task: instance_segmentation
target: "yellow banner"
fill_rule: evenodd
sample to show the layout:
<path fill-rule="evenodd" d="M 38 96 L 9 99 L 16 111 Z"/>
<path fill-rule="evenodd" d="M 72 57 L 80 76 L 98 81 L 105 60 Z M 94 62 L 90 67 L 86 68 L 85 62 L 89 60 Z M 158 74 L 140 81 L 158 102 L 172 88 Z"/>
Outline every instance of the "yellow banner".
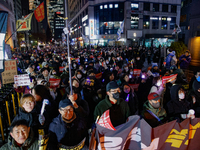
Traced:
<path fill-rule="evenodd" d="M 31 21 L 33 13 L 29 14 L 25 19 L 21 19 L 17 20 L 16 27 L 17 31 L 24 31 L 31 30 Z"/>

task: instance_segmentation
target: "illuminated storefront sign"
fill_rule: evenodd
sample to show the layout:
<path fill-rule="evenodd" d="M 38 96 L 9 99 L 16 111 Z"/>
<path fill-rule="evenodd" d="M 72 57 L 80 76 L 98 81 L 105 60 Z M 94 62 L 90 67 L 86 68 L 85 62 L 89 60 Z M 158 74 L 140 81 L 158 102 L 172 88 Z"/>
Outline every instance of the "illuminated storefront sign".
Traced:
<path fill-rule="evenodd" d="M 86 21 L 88 19 L 88 15 L 87 15 L 82 18 L 82 22 Z"/>
<path fill-rule="evenodd" d="M 94 20 L 92 19 L 90 19 L 90 39 L 94 39 Z"/>

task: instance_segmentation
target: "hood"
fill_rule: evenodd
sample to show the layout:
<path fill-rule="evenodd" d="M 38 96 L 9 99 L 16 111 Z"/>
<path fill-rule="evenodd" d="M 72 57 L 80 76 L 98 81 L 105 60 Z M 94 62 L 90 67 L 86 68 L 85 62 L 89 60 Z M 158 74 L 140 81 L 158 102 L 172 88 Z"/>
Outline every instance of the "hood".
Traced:
<path fill-rule="evenodd" d="M 179 101 L 179 99 L 178 92 L 180 88 L 184 89 L 184 87 L 180 85 L 173 85 L 170 90 L 171 100 Z"/>

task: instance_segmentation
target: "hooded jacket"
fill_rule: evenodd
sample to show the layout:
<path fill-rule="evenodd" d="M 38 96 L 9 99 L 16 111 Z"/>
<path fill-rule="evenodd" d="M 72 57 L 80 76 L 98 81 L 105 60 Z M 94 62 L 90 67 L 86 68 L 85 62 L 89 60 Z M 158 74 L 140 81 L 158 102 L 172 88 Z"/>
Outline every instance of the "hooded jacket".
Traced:
<path fill-rule="evenodd" d="M 185 95 L 185 99 L 184 99 L 180 101 L 179 99 L 178 92 L 181 88 L 184 89 L 181 85 L 173 85 L 171 88 L 170 92 L 171 98 L 171 99 L 167 104 L 167 112 L 170 119 L 170 120 L 174 120 L 177 119 L 177 122 L 180 122 L 184 120 L 181 118 L 181 114 L 188 114 L 188 112 L 191 107 L 190 103 L 186 100 L 186 97 Z"/>
<path fill-rule="evenodd" d="M 8 143 L 7 143 L 0 148 L 0 150 L 37 150 L 39 149 L 38 140 L 34 138 L 34 133 L 31 129 L 29 135 L 29 136 L 26 141 L 25 141 L 21 147 L 18 146 L 16 142 L 9 133 L 8 139 Z"/>
<path fill-rule="evenodd" d="M 127 119 L 130 115 L 130 110 L 128 105 L 124 100 L 120 98 L 117 102 L 116 104 L 111 104 L 110 100 L 109 99 L 108 94 L 105 99 L 99 102 L 97 106 L 95 107 L 94 114 L 94 120 L 96 120 L 97 116 L 101 117 L 104 112 L 109 109 L 110 111 L 110 118 L 113 125 L 114 127 L 116 123 L 117 124 L 119 123 L 117 122 L 121 122 L 125 123 Z M 116 119 L 115 121 L 116 117 L 115 119 L 116 116 L 115 115 L 119 116 L 118 117 L 117 121 Z M 118 111 L 121 111 L 119 114 Z M 112 113 L 112 112 L 116 112 L 117 113 Z M 118 120 L 119 119 L 121 120 Z"/>
<path fill-rule="evenodd" d="M 156 109 L 152 106 L 151 105 L 149 102 L 149 100 L 148 100 L 144 103 L 143 107 L 142 116 L 145 120 L 151 127 L 155 127 L 164 123 L 165 123 L 167 115 L 167 114 L 164 108 L 160 107 L 157 109 Z M 152 112 L 154 115 L 153 115 L 149 112 Z M 154 116 L 155 114 L 157 117 Z M 158 118 L 160 119 L 158 120 L 157 118 Z"/>

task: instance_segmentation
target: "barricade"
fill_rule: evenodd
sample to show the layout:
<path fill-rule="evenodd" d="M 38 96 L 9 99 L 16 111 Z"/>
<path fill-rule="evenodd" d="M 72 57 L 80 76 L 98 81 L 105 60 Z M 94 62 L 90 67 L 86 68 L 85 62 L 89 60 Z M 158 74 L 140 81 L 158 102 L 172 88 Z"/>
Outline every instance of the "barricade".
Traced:
<path fill-rule="evenodd" d="M 10 126 L 12 121 L 18 112 L 20 104 L 20 97 L 24 94 L 22 93 L 18 93 L 14 90 L 13 85 L 14 84 L 5 84 L 0 90 L 0 130 L 1 134 L 0 139 L 0 146 L 6 143 L 7 137 L 8 139 L 9 131 L 9 126 Z"/>

